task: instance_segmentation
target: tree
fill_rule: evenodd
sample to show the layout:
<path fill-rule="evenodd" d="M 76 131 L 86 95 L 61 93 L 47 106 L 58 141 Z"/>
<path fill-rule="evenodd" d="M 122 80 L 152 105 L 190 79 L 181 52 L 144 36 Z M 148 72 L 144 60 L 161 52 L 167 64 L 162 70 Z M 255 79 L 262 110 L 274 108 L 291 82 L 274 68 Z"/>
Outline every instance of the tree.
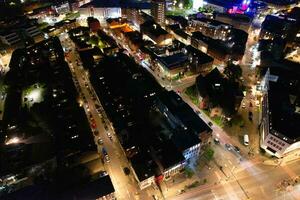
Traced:
<path fill-rule="evenodd" d="M 190 178 L 194 175 L 194 173 L 192 169 L 188 167 L 185 167 L 184 171 L 187 177 Z"/>
<path fill-rule="evenodd" d="M 99 38 L 97 36 L 93 35 L 93 37 L 92 35 L 89 41 L 91 45 L 92 44 L 96 46 L 96 44 L 97 46 L 99 42 Z"/>
<path fill-rule="evenodd" d="M 210 161 L 210 159 L 211 161 L 214 155 L 214 150 L 208 147 L 208 149 L 207 147 L 205 151 L 204 152 L 204 157 L 208 160 Z"/>
<path fill-rule="evenodd" d="M 240 66 L 239 65 L 229 64 L 228 65 L 224 70 L 224 73 L 229 79 L 234 80 L 238 80 L 242 75 L 242 70 Z"/>
<path fill-rule="evenodd" d="M 183 0 L 183 7 L 186 9 L 190 9 L 193 5 L 193 4 L 192 0 Z"/>
<path fill-rule="evenodd" d="M 243 117 L 240 115 L 239 114 L 235 115 L 231 120 L 230 123 L 231 125 L 243 127 L 245 123 Z"/>

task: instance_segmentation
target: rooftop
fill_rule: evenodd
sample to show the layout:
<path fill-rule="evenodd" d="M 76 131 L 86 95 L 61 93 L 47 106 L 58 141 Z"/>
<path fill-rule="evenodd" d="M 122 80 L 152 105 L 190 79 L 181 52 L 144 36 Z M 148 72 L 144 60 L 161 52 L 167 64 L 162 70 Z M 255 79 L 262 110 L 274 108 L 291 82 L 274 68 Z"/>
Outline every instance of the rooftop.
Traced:
<path fill-rule="evenodd" d="M 300 75 L 294 72 L 288 70 L 277 68 L 270 68 L 270 74 L 278 76 L 277 81 L 269 81 L 269 87 L 268 96 L 271 126 L 273 130 L 287 137 L 292 140 L 300 140 L 300 126 L 299 128 L 300 118 L 299 108 L 300 104 Z"/>
<path fill-rule="evenodd" d="M 187 127 L 195 134 L 197 135 L 201 133 L 206 131 L 209 132 L 211 131 L 211 128 L 200 118 L 199 117 L 190 106 L 183 101 L 182 98 L 173 91 L 169 91 L 171 92 L 164 92 L 161 96 L 160 94 L 160 98 L 163 103 L 173 115 L 177 118 Z"/>
<path fill-rule="evenodd" d="M 127 0 L 93 0 L 93 1 L 87 4 L 85 4 L 82 6 L 80 7 L 85 8 L 92 6 L 96 8 L 119 8 L 117 7 L 124 8 L 129 8 L 146 9 L 150 9 L 151 7 L 151 2 L 149 1 L 128 0 Z"/>
<path fill-rule="evenodd" d="M 204 53 L 200 50 L 195 48 L 190 45 L 189 44 L 186 48 L 188 52 L 188 54 L 189 54 L 195 57 L 198 57 L 198 62 L 202 64 L 209 63 L 209 62 L 213 62 L 214 59 L 210 56 L 205 53 Z"/>
<path fill-rule="evenodd" d="M 216 26 L 222 26 L 220 25 L 225 26 L 232 27 L 230 24 L 224 23 L 223 22 L 212 19 L 207 18 L 203 17 L 198 18 L 194 19 L 194 20 L 203 22 L 207 24 L 207 25 Z"/>
<path fill-rule="evenodd" d="M 158 166 L 156 164 L 147 152 L 140 152 L 131 158 L 130 159 L 131 163 L 140 182 L 150 177 L 155 175 L 155 168 L 156 170 Z"/>
<path fill-rule="evenodd" d="M 153 21 L 148 21 L 144 22 L 144 23 L 140 25 L 141 28 L 141 32 L 144 32 L 149 33 L 154 36 L 156 37 L 160 37 L 158 36 L 169 34 L 166 30 L 165 30 L 158 24 L 157 24 Z"/>
<path fill-rule="evenodd" d="M 182 52 L 168 56 L 159 56 L 157 57 L 158 61 L 164 65 L 164 66 L 170 70 L 180 67 L 185 64 L 188 60 L 188 57 L 183 53 Z"/>

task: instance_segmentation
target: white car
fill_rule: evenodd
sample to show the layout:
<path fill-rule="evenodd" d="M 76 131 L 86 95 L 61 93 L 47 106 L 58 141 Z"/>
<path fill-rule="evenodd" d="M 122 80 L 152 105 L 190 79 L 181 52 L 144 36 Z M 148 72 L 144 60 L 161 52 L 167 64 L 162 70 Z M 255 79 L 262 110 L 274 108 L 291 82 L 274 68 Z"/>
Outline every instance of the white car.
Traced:
<path fill-rule="evenodd" d="M 106 162 L 110 162 L 110 159 L 108 155 L 105 155 L 105 160 Z"/>
<path fill-rule="evenodd" d="M 242 108 L 246 108 L 246 103 L 244 102 L 242 102 Z"/>

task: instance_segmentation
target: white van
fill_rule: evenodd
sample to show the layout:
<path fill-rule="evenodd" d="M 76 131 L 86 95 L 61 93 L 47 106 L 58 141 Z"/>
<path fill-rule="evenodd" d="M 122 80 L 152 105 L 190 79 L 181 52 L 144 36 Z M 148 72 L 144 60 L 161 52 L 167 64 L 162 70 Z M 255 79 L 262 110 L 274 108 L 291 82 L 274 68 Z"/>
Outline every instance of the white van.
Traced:
<path fill-rule="evenodd" d="M 244 137 L 244 145 L 247 146 L 249 145 L 249 138 L 248 134 L 245 134 Z"/>

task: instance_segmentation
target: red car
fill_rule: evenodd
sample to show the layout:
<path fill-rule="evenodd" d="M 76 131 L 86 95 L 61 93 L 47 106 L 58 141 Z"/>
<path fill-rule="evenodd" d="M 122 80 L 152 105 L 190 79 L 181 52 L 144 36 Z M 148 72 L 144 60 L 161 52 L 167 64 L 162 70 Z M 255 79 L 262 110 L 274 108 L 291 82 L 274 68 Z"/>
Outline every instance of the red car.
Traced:
<path fill-rule="evenodd" d="M 91 123 L 92 128 L 95 129 L 97 128 L 96 123 Z"/>

